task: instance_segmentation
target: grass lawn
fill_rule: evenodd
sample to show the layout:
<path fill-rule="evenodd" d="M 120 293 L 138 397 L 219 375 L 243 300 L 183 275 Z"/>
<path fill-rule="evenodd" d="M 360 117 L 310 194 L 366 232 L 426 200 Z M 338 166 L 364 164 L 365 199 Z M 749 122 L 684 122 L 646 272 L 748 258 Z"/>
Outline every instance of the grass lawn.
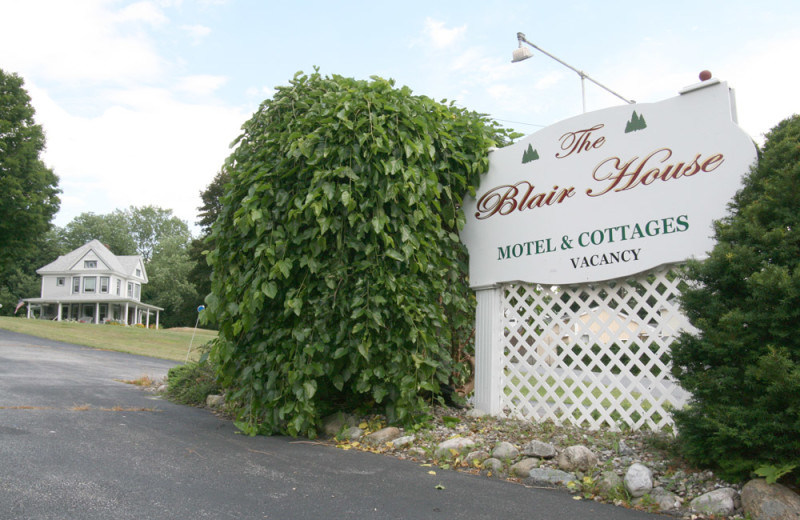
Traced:
<path fill-rule="evenodd" d="M 64 322 L 37 320 L 15 317 L 0 317 L 0 328 L 34 336 L 107 350 L 111 350 L 184 362 L 191 341 L 193 351 L 188 358 L 195 359 L 200 356 L 196 348 L 217 337 L 217 331 L 198 329 L 192 342 L 193 329 L 189 328 L 157 330 L 113 325 L 97 325 L 72 322 Z"/>

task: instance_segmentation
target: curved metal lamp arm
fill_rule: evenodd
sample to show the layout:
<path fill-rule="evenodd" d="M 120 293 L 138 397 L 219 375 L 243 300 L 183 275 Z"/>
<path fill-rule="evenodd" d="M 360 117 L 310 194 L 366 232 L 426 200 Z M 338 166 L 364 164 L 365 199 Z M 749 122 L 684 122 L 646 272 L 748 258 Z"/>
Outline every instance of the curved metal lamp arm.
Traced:
<path fill-rule="evenodd" d="M 634 104 L 636 102 L 626 98 L 602 84 L 592 78 L 582 71 L 572 66 L 527 40 L 524 34 L 518 31 L 517 37 L 520 48 L 522 48 L 522 44 L 525 43 L 577 73 L 580 77 L 582 82 L 583 106 L 584 113 L 586 111 L 585 100 L 585 95 L 584 80 L 587 79 L 598 86 L 615 96 L 630 104 Z M 532 54 L 522 53 L 519 56 L 515 55 L 513 62 L 521 61 L 530 57 Z"/>

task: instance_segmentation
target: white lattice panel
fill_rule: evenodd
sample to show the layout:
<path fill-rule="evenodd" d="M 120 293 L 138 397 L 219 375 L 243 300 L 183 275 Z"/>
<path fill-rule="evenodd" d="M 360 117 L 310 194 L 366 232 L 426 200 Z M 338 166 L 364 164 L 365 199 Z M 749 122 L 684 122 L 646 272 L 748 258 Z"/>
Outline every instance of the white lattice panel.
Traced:
<path fill-rule="evenodd" d="M 692 328 L 678 306 L 680 280 L 666 267 L 626 280 L 616 280 L 578 286 L 544 287 L 536 285 L 509 284 L 502 287 L 502 319 L 501 406 L 509 415 L 535 420 L 552 420 L 558 424 L 570 423 L 589 429 L 629 427 L 660 430 L 672 424 L 670 409 L 683 407 L 689 396 L 670 376 L 670 345 L 680 330 Z"/>

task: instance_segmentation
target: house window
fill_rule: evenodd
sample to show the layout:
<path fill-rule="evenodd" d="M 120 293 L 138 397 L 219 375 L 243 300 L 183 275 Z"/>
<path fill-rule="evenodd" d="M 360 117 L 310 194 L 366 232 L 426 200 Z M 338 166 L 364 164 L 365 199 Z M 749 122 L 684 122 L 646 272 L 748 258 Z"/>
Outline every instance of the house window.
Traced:
<path fill-rule="evenodd" d="M 108 293 L 109 291 L 109 284 L 110 278 L 108 277 L 100 277 L 100 293 Z"/>
<path fill-rule="evenodd" d="M 61 287 L 65 286 L 65 277 L 57 277 L 56 280 L 56 285 L 57 287 Z"/>
<path fill-rule="evenodd" d="M 97 268 L 97 261 L 95 260 L 88 260 L 84 261 L 84 268 L 88 269 L 92 269 Z"/>
<path fill-rule="evenodd" d="M 84 277 L 84 293 L 94 293 L 96 290 L 96 286 L 97 278 L 95 277 Z"/>
<path fill-rule="evenodd" d="M 121 281 L 120 279 L 116 279 L 116 295 L 119 296 L 121 295 Z"/>
<path fill-rule="evenodd" d="M 127 296 L 130 298 L 134 297 L 133 296 L 133 284 L 132 282 L 128 282 L 127 289 Z"/>
<path fill-rule="evenodd" d="M 136 275 L 137 277 L 141 277 L 142 275 L 142 271 L 140 269 L 136 269 Z"/>
<path fill-rule="evenodd" d="M 140 300 L 140 295 L 141 285 L 139 284 L 135 284 L 134 286 L 135 292 L 135 296 L 134 296 L 136 300 Z"/>
<path fill-rule="evenodd" d="M 73 277 L 72 280 L 72 293 L 75 294 L 80 292 L 80 277 Z"/>

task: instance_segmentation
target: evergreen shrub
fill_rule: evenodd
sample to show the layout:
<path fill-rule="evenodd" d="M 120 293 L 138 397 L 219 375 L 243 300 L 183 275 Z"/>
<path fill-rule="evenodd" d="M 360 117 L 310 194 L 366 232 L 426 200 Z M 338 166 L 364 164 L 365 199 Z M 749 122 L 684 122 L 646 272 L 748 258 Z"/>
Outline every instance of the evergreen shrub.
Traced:
<path fill-rule="evenodd" d="M 723 476 L 733 479 L 745 478 L 757 467 L 767 465 L 800 467 L 800 278 L 800 117 L 794 116 L 780 123 L 768 133 L 758 164 L 752 168 L 730 206 L 730 215 L 715 225 L 716 244 L 706 261 L 689 263 L 686 277 L 693 282 L 683 293 L 683 308 L 699 333 L 695 335 L 684 333 L 673 346 L 673 371 L 682 386 L 693 394 L 688 407 L 674 413 L 679 432 L 679 441 L 686 456 L 694 463 L 717 468 Z"/>

